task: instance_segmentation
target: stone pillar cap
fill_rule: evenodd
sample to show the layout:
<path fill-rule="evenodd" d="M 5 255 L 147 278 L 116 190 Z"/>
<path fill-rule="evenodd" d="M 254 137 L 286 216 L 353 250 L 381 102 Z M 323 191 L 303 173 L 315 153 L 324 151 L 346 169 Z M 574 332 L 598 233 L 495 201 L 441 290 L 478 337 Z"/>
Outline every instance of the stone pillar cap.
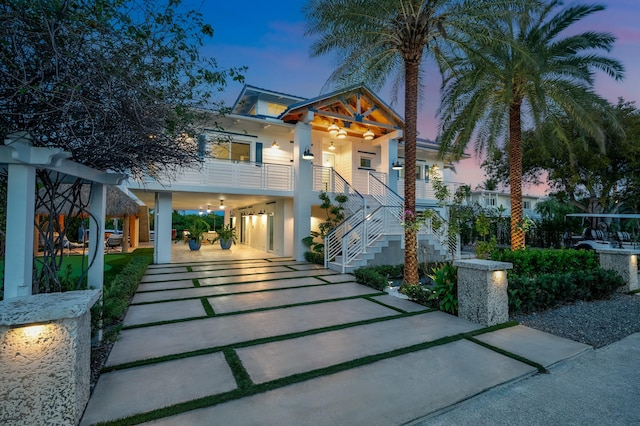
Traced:
<path fill-rule="evenodd" d="M 41 323 L 68 318 L 75 318 L 80 316 L 87 312 L 99 298 L 101 292 L 97 290 L 84 290 L 82 291 L 73 291 L 61 293 L 50 293 L 31 295 L 8 299 L 0 302 L 0 326 L 10 326 Z"/>
<path fill-rule="evenodd" d="M 485 271 L 489 271 L 504 270 L 513 269 L 513 263 L 495 261 L 479 259 L 466 259 L 464 260 L 457 260 L 453 262 L 453 266 L 460 267 L 477 270 Z"/>

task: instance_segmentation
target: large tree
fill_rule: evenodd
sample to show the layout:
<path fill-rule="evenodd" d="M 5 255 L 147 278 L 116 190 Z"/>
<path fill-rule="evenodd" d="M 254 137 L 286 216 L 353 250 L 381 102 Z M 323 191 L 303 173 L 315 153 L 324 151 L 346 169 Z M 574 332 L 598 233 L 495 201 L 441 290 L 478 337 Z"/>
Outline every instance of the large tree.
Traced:
<path fill-rule="evenodd" d="M 455 27 L 464 26 L 472 8 L 476 14 L 483 4 L 494 3 L 480 0 L 474 2 L 447 0 L 310 0 L 305 8 L 307 20 L 307 34 L 318 36 L 311 48 L 311 54 L 315 56 L 335 52 L 338 64 L 329 81 L 339 86 L 365 82 L 378 90 L 391 78 L 395 78 L 394 89 L 404 84 L 404 120 L 405 171 L 415 170 L 418 106 L 420 95 L 420 78 L 422 67 L 428 58 L 432 59 L 440 54 L 446 41 L 448 32 L 454 32 Z M 405 268 L 404 283 L 418 284 L 417 232 L 414 226 L 405 226 Z M 407 172 L 405 176 L 405 216 L 415 217 L 415 174 Z"/>
<path fill-rule="evenodd" d="M 136 176 L 174 170 L 198 162 L 198 146 L 192 139 L 198 108 L 216 106 L 213 94 L 223 87 L 227 78 L 239 78 L 238 69 L 219 70 L 213 59 L 200 57 L 199 51 L 203 38 L 212 36 L 213 31 L 200 14 L 187 9 L 177 0 L 162 2 L 150 0 L 6 0 L 0 3 L 0 138 L 17 131 L 25 131 L 31 134 L 34 145 L 62 148 L 72 154 L 72 160 L 100 170 L 110 170 Z M 48 194 L 55 194 L 62 182 L 43 170 L 38 170 L 38 181 Z M 49 280 L 57 281 L 54 251 L 46 269 L 51 271 L 45 279 L 45 287 L 49 289 Z M 49 205 L 51 218 L 62 212 L 55 210 L 53 195 Z M 48 232 L 45 238 L 52 239 L 54 233 Z M 55 230 L 63 235 L 65 229 Z"/>
<path fill-rule="evenodd" d="M 524 247 L 522 192 L 522 133 L 525 123 L 541 135 L 545 126 L 550 127 L 555 137 L 553 143 L 569 143 L 573 136 L 562 124 L 566 116 L 574 123 L 581 134 L 594 139 L 602 148 L 604 141 L 603 132 L 598 117 L 604 117 L 611 123 L 615 123 L 615 118 L 611 112 L 608 103 L 593 91 L 595 71 L 600 70 L 617 80 L 623 77 L 623 66 L 616 60 L 600 55 L 600 51 L 609 51 L 615 40 L 612 34 L 589 31 L 569 35 L 573 24 L 590 15 L 604 9 L 601 5 L 575 5 L 561 9 L 561 1 L 554 0 L 546 3 L 531 2 L 523 8 L 515 4 L 505 11 L 497 11 L 495 15 L 478 20 L 477 26 L 481 31 L 469 32 L 466 38 L 461 37 L 456 50 L 443 63 L 445 74 L 441 111 L 441 150 L 451 150 L 460 156 L 474 137 L 476 152 L 501 146 L 504 139 L 504 151 L 508 152 L 511 207 L 511 247 L 516 250 Z M 545 150 L 544 142 L 552 142 L 541 137 L 537 150 Z"/>

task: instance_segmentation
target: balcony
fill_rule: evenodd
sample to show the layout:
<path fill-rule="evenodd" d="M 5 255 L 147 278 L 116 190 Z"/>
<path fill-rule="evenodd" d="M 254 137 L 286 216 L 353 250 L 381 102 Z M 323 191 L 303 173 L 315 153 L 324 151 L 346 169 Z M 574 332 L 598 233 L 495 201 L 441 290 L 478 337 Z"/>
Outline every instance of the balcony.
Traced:
<path fill-rule="evenodd" d="M 432 201 L 437 200 L 436 196 L 436 192 L 433 186 L 431 181 L 420 180 L 416 180 L 416 200 L 428 200 Z M 449 202 L 453 200 L 453 196 L 458 188 L 465 184 L 453 182 L 444 182 L 444 184 L 447 188 L 449 193 L 449 197 L 445 201 Z M 404 197 L 404 179 L 399 177 L 398 182 L 398 194 Z"/>
<path fill-rule="evenodd" d="M 202 164 L 200 168 L 183 169 L 174 174 L 168 175 L 163 179 L 157 181 L 147 176 L 139 183 L 140 187 L 149 187 L 155 184 L 173 188 L 184 187 L 224 187 L 226 192 L 235 189 L 245 190 L 280 191 L 291 192 L 294 188 L 293 167 L 289 165 L 268 163 L 259 163 L 244 161 L 209 159 Z"/>

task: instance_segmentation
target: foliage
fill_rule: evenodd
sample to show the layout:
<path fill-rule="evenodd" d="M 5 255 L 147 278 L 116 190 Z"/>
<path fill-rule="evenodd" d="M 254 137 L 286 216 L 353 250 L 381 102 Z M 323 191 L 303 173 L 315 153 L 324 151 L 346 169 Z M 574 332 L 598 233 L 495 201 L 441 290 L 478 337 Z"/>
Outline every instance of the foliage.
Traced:
<path fill-rule="evenodd" d="M 432 270 L 433 274 L 429 276 L 435 284 L 432 288 L 432 294 L 429 298 L 438 302 L 438 308 L 442 311 L 457 315 L 458 307 L 457 282 L 457 268 L 449 263 L 444 263 L 439 267 Z"/>
<path fill-rule="evenodd" d="M 304 257 L 307 262 L 313 263 L 315 264 L 324 265 L 324 254 L 318 252 L 308 251 L 304 253 Z"/>
<path fill-rule="evenodd" d="M 230 226 L 232 225 L 226 225 L 217 231 L 217 235 L 212 242 L 220 241 L 224 241 L 231 240 L 234 245 L 235 245 L 237 241 L 236 228 Z"/>
<path fill-rule="evenodd" d="M 198 242 L 201 241 L 204 234 L 206 232 L 209 230 L 209 224 L 205 221 L 199 217 L 195 217 L 191 223 L 186 227 L 186 231 L 188 232 L 188 236 L 185 237 L 185 239 L 190 240 L 194 240 Z"/>
<path fill-rule="evenodd" d="M 614 125 L 616 121 L 606 101 L 593 92 L 594 70 L 600 70 L 617 80 L 623 77 L 623 67 L 618 61 L 598 54 L 598 50 L 610 51 L 615 39 L 611 34 L 592 31 L 567 35 L 567 28 L 584 18 L 603 9 L 600 5 L 572 5 L 560 10 L 562 3 L 558 0 L 546 2 L 512 2 L 505 9 L 495 5 L 493 13 L 479 16 L 469 32 L 457 35 L 459 49 L 452 50 L 440 64 L 444 73 L 442 106 L 440 112 L 442 127 L 440 150 L 443 154 L 450 151 L 460 158 L 471 139 L 475 139 L 475 151 L 502 149 L 508 157 L 511 198 L 511 245 L 513 249 L 524 248 L 522 196 L 522 140 L 523 122 L 531 122 L 533 131 L 541 135 L 550 127 L 556 139 L 537 138 L 541 143 L 535 147 L 541 152 L 551 144 L 565 144 L 575 135 L 560 124 L 566 117 L 578 128 L 580 134 L 591 136 L 601 144 L 604 140 L 600 123 L 596 118 L 603 117 Z"/>
<path fill-rule="evenodd" d="M 358 283 L 363 284 L 381 291 L 390 284 L 388 280 L 402 277 L 403 273 L 404 265 L 380 265 L 378 266 L 373 266 L 360 268 L 354 271 L 354 275 Z"/>
<path fill-rule="evenodd" d="M 81 1 L 51 0 L 45 1 L 8 0 L 0 2 L 0 139 L 15 132 L 27 132 L 34 146 L 60 148 L 71 154 L 71 160 L 99 170 L 126 173 L 135 177 L 173 172 L 199 162 L 197 143 L 192 138 L 205 107 L 225 110 L 212 99 L 215 92 L 224 88 L 228 79 L 241 80 L 243 69 L 219 69 L 213 58 L 201 57 L 200 51 L 204 38 L 213 36 L 213 28 L 205 23 L 201 14 L 184 6 L 181 0 L 158 2 L 151 0 L 93 0 Z M 45 207 L 50 217 L 66 216 L 72 218 L 88 214 L 86 206 L 80 205 L 77 191 L 61 194 L 58 190 L 62 180 L 45 169 L 37 169 L 38 186 L 53 197 Z M 61 266 L 61 250 L 54 234 L 68 235 L 66 224 L 56 229 L 51 225 L 41 233 L 44 241 L 43 275 L 33 281 L 42 283 L 46 292 L 59 286 L 58 271 Z M 74 213 L 56 209 L 54 200 L 65 196 L 76 208 Z M 76 180 L 72 185 L 78 189 L 83 182 Z"/>
<path fill-rule="evenodd" d="M 325 212 L 326 216 L 326 220 L 318 225 L 319 231 L 311 231 L 311 235 L 303 239 L 304 244 L 311 248 L 311 251 L 317 253 L 324 253 L 324 239 L 336 226 L 344 220 L 344 205 L 348 200 L 348 196 L 344 194 L 336 194 L 334 197 L 335 205 L 328 194 L 324 191 L 319 194 L 319 198 L 321 202 L 320 206 Z"/>
<path fill-rule="evenodd" d="M 543 311 L 564 303 L 569 303 L 579 300 L 587 301 L 608 298 L 616 289 L 624 284 L 623 279 L 614 271 L 595 268 L 596 269 L 578 270 L 561 273 L 541 273 L 534 277 L 509 274 L 509 283 L 508 287 L 509 299 L 509 310 L 511 314 L 517 314 Z"/>
<path fill-rule="evenodd" d="M 436 309 L 438 308 L 438 302 L 433 297 L 434 293 L 431 288 L 426 286 L 420 285 L 411 285 L 403 284 L 400 288 L 400 292 L 405 295 L 411 300 L 421 305 Z"/>
<path fill-rule="evenodd" d="M 97 304 L 91 309 L 92 315 L 92 331 L 94 335 L 97 330 L 101 319 L 103 328 L 108 329 L 123 319 L 125 313 L 141 279 L 145 272 L 147 267 L 151 261 L 150 257 L 146 255 L 139 255 L 137 250 L 133 255 L 126 257 L 126 264 L 116 276 L 109 280 L 105 279 L 103 293 L 102 304 Z"/>
<path fill-rule="evenodd" d="M 304 9 L 307 20 L 307 34 L 317 36 L 311 48 L 312 56 L 335 53 L 338 63 L 328 80 L 342 87 L 365 82 L 375 89 L 382 88 L 390 77 L 396 77 L 393 87 L 397 93 L 399 86 L 404 85 L 404 122 L 403 136 L 405 148 L 405 168 L 414 171 L 416 164 L 417 121 L 421 70 L 424 58 L 437 57 L 447 48 L 446 44 L 458 26 L 470 25 L 471 17 L 486 10 L 492 1 L 459 2 L 448 0 L 410 2 L 394 0 L 372 0 L 364 1 L 342 0 L 309 0 Z M 411 227 L 405 227 L 405 282 L 418 283 L 418 244 L 416 231 Z M 405 211 L 416 212 L 415 195 L 415 176 L 407 172 L 405 180 Z"/>
<path fill-rule="evenodd" d="M 505 250 L 497 250 L 492 252 L 491 259 L 497 261 L 508 262 L 513 264 L 513 269 L 509 271 L 509 280 L 512 275 L 531 277 L 541 274 L 566 273 L 568 272 L 589 271 L 597 269 L 599 264 L 595 252 L 588 250 L 577 250 L 563 249 L 559 250 L 549 249 L 526 249 L 517 251 Z"/>
<path fill-rule="evenodd" d="M 497 248 L 497 238 L 493 235 L 489 241 L 477 241 L 475 249 L 476 257 L 479 259 L 490 259 L 492 254 Z"/>
<path fill-rule="evenodd" d="M 212 213 L 200 215 L 196 214 L 181 214 L 176 211 L 173 211 L 172 218 L 172 228 L 177 230 L 179 239 L 181 236 L 181 232 L 186 229 L 189 224 L 196 218 L 200 218 L 205 221 L 209 226 L 209 230 L 216 231 L 224 226 L 224 220 L 223 216 Z"/>

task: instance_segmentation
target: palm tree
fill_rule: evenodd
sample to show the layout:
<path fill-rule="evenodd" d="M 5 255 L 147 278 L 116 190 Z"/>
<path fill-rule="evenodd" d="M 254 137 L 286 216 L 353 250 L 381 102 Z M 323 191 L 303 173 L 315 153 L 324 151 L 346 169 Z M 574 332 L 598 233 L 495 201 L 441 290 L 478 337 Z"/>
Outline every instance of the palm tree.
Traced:
<path fill-rule="evenodd" d="M 380 89 L 391 75 L 396 77 L 394 88 L 404 83 L 405 123 L 404 133 L 405 157 L 405 170 L 414 170 L 416 161 L 417 118 L 421 66 L 425 58 L 438 55 L 440 51 L 438 44 L 446 38 L 447 31 L 464 21 L 464 7 L 483 2 L 462 2 L 455 0 L 310 0 L 304 9 L 307 19 L 307 34 L 320 36 L 311 47 L 312 57 L 335 51 L 339 64 L 328 80 L 341 86 L 364 82 L 376 89 Z M 417 234 L 413 227 L 407 226 L 405 230 L 405 270 L 404 283 L 418 284 Z M 415 177 L 413 173 L 405 173 L 405 215 L 415 215 Z"/>
<path fill-rule="evenodd" d="M 544 5 L 531 4 L 525 8 L 511 7 L 506 14 L 498 13 L 486 20 L 478 20 L 478 28 L 485 29 L 480 33 L 472 33 L 460 38 L 457 51 L 442 62 L 446 68 L 441 109 L 441 149 L 443 153 L 451 151 L 460 156 L 474 135 L 476 153 L 497 147 L 499 139 L 504 138 L 508 154 L 511 207 L 511 249 L 524 248 L 522 192 L 522 141 L 523 121 L 530 123 L 534 130 L 540 132 L 549 125 L 552 129 L 554 140 L 567 143 L 575 136 L 566 133 L 562 123 L 567 118 L 573 121 L 583 134 L 594 138 L 602 144 L 604 140 L 602 129 L 594 118 L 606 116 L 609 123 L 617 122 L 606 101 L 593 92 L 594 70 L 600 70 L 617 80 L 623 78 L 623 66 L 616 60 L 597 54 L 598 50 L 610 51 L 615 39 L 612 34 L 589 31 L 573 35 L 561 34 L 579 20 L 605 8 L 599 5 L 574 5 L 554 13 L 561 4 L 559 0 L 553 0 Z"/>

